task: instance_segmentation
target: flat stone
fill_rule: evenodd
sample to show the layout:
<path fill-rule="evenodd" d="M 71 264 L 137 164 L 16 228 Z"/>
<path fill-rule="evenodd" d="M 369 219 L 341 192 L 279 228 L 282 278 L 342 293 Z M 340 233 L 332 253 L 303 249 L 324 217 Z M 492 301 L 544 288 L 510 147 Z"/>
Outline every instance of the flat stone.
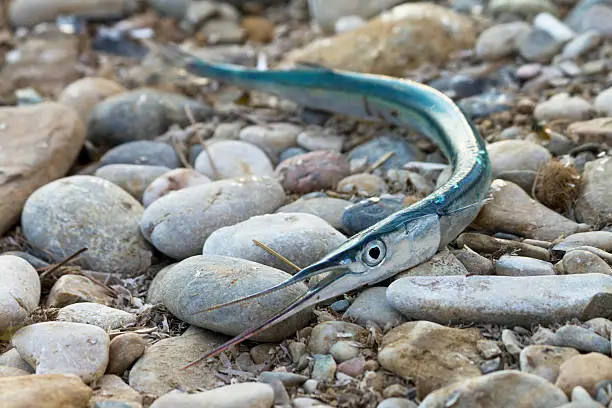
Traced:
<path fill-rule="evenodd" d="M 403 377 L 412 379 L 416 384 L 418 398 L 422 399 L 434 390 L 464 379 L 481 375 L 478 365 L 482 360 L 478 353 L 476 343 L 480 338 L 480 333 L 478 329 L 460 329 L 448 328 L 428 321 L 416 321 L 402 324 L 389 332 L 384 336 L 378 356 L 379 361 L 382 367 Z"/>
<path fill-rule="evenodd" d="M 366 327 L 368 322 L 374 322 L 381 328 L 394 327 L 406 321 L 405 318 L 388 303 L 386 296 L 387 287 L 372 287 L 364 290 L 359 294 L 348 309 L 343 315 L 343 319 L 355 322 Z"/>
<path fill-rule="evenodd" d="M 564 347 L 571 347 L 583 352 L 596 352 L 609 355 L 611 350 L 610 340 L 599 335 L 593 331 L 579 326 L 571 325 L 565 325 L 558 329 L 555 333 L 552 339 L 553 345 Z"/>
<path fill-rule="evenodd" d="M 160 251 L 173 258 L 179 260 L 201 253 L 204 243 L 213 232 L 223 227 L 233 225 L 254 216 L 274 212 L 283 202 L 285 195 L 281 185 L 273 178 L 252 176 L 242 178 L 222 180 L 172 192 L 160 198 L 147 207 L 140 222 L 142 234 Z"/>
<path fill-rule="evenodd" d="M 3 402 L 3 407 L 8 408 L 37 407 L 38 408 L 86 408 L 93 392 L 78 376 L 70 374 L 42 374 L 36 375 L 6 377 L 0 378 L 0 398 Z"/>
<path fill-rule="evenodd" d="M 163 339 L 147 348 L 144 354 L 132 367 L 129 374 L 129 385 L 137 391 L 159 397 L 178 387 L 187 391 L 195 391 L 203 387 L 210 388 L 216 385 L 215 369 L 203 363 L 194 366 L 186 370 L 182 368 L 200 357 L 205 353 L 222 344 L 226 339 L 225 337 L 211 332 L 192 327 L 180 336 Z"/>
<path fill-rule="evenodd" d="M 593 352 L 583 355 L 574 356 L 563 363 L 560 368 L 559 375 L 555 383 L 555 385 L 569 395 L 575 386 L 581 386 L 587 390 L 591 395 L 595 395 L 595 387 L 601 381 L 612 378 L 612 359 L 602 354 Z"/>
<path fill-rule="evenodd" d="M 194 166 L 196 170 L 213 180 L 217 180 L 247 176 L 272 176 L 274 172 L 273 164 L 264 151 L 254 144 L 236 140 L 222 140 L 209 143 L 205 151 L 198 155 Z"/>
<path fill-rule="evenodd" d="M 326 221 L 334 228 L 338 230 L 343 230 L 342 217 L 344 210 L 352 204 L 350 201 L 329 197 L 312 197 L 310 198 L 301 198 L 289 204 L 283 206 L 278 209 L 276 213 L 293 213 L 297 212 L 304 213 L 313 214 Z"/>
<path fill-rule="evenodd" d="M 382 15 L 355 29 L 320 41 L 315 41 L 303 48 L 295 50 L 288 54 L 281 65 L 299 61 L 319 63 L 331 68 L 388 75 L 401 75 L 408 69 L 415 68 L 425 62 L 437 64 L 446 60 L 450 53 L 458 49 L 467 49 L 472 47 L 476 38 L 475 26 L 468 18 L 444 7 L 428 3 L 398 5 Z"/>
<path fill-rule="evenodd" d="M 514 326 L 529 327 L 534 324 L 544 325 L 565 322 L 574 318 L 585 320 L 602 315 L 610 307 L 612 286 L 612 277 L 599 274 L 530 276 L 522 277 L 490 276 L 468 276 L 409 277 L 394 281 L 387 290 L 387 299 L 391 305 L 409 319 L 422 319 L 447 324 L 451 322 L 474 322 Z"/>
<path fill-rule="evenodd" d="M 86 384 L 98 379 L 103 375 L 108 363 L 108 351 L 110 339 L 107 333 L 99 327 L 80 323 L 48 321 L 27 326 L 16 332 L 12 339 L 12 343 L 23 359 L 36 369 L 36 374 L 74 374 L 80 377 Z"/>
<path fill-rule="evenodd" d="M 557 379 L 560 368 L 563 363 L 571 358 L 580 354 L 576 349 L 568 347 L 560 347 L 545 345 L 529 345 L 522 350 L 520 354 L 520 367 L 521 371 L 526 373 L 535 374 L 554 384 Z"/>
<path fill-rule="evenodd" d="M 161 291 L 164 305 L 173 314 L 185 322 L 220 333 L 234 336 L 255 325 L 265 321 L 288 304 L 288 300 L 296 298 L 307 291 L 307 284 L 299 283 L 258 298 L 253 302 L 238 304 L 204 313 L 198 312 L 214 305 L 227 302 L 273 286 L 288 279 L 291 275 L 287 273 L 252 261 L 216 255 L 192 256 L 174 266 L 169 273 L 162 281 L 164 287 Z M 258 341 L 280 341 L 293 334 L 307 324 L 311 316 L 311 309 L 306 309 L 278 323 L 251 339 Z"/>
<path fill-rule="evenodd" d="M 21 326 L 29 314 L 37 308 L 40 299 L 41 291 L 40 279 L 36 270 L 26 261 L 19 257 L 12 255 L 0 255 L 0 274 L 2 281 L 0 288 L 0 331 L 1 337 L 6 339 L 10 338 L 11 333 Z"/>
<path fill-rule="evenodd" d="M 480 377 L 467 379 L 437 390 L 428 395 L 420 404 L 419 408 L 432 408 L 442 407 L 450 400 L 454 401 L 453 408 L 485 408 L 490 406 L 524 408 L 555 408 L 569 401 L 562 391 L 546 380 L 536 375 L 524 373 L 513 370 L 505 370 Z M 488 396 L 483 400 L 482 395 Z"/>
<path fill-rule="evenodd" d="M 589 251 L 583 250 L 573 250 L 566 253 L 562 260 L 563 270 L 565 274 L 598 273 L 608 275 L 612 275 L 612 268 L 601 258 L 597 255 Z"/>
<path fill-rule="evenodd" d="M 108 305 L 112 303 L 113 299 L 102 286 L 95 283 L 90 279 L 84 276 L 78 275 L 62 275 L 55 283 L 52 287 L 46 301 L 46 306 L 60 308 L 78 302 L 91 302 Z"/>
<path fill-rule="evenodd" d="M 219 229 L 212 233 L 204 244 L 202 255 L 220 255 L 244 259 L 273 267 L 292 274 L 297 273 L 295 269 L 255 244 L 252 240 L 258 240 L 282 255 L 299 267 L 303 268 L 317 261 L 325 255 L 346 241 L 346 237 L 332 227 L 325 221 L 311 214 L 295 213 L 279 213 L 256 216 L 237 224 Z"/>
<path fill-rule="evenodd" d="M 32 244 L 44 250 L 58 260 L 63 259 L 84 248 L 89 248 L 73 262 L 85 268 L 97 271 L 114 273 L 125 276 L 135 276 L 147 270 L 150 265 L 152 253 L 149 246 L 139 232 L 138 223 L 143 213 L 143 206 L 125 191 L 114 184 L 99 177 L 76 175 L 54 181 L 36 190 L 26 201 L 21 218 L 21 222 L 24 234 Z"/>
<path fill-rule="evenodd" d="M 130 327 L 136 324 L 137 318 L 134 314 L 100 304 L 96 303 L 84 302 L 69 305 L 61 308 L 56 319 L 60 321 L 83 323 L 97 326 L 107 331 L 117 329 Z"/>
<path fill-rule="evenodd" d="M 552 157 L 551 153 L 544 147 L 529 141 L 521 140 L 504 140 L 496 142 L 487 145 L 487 149 L 491 162 L 493 177 L 498 177 L 501 173 L 516 170 L 529 170 L 536 171 L 543 165 L 550 161 Z"/>
<path fill-rule="evenodd" d="M 246 408 L 271 408 L 274 400 L 274 393 L 273 389 L 270 385 L 261 383 L 240 383 L 217 388 L 213 390 L 191 394 L 184 393 L 179 391 L 173 391 L 157 399 L 151 406 L 151 408 L 171 408 L 179 406 L 186 407 L 194 407 L 199 406 L 203 407 L 220 408 L 245 407 Z"/>
<path fill-rule="evenodd" d="M 559 254 L 561 254 L 575 248 L 585 246 L 595 247 L 608 252 L 612 252 L 612 232 L 604 231 L 591 231 L 587 232 L 573 234 L 564 239 L 553 246 L 551 249 Z"/>
<path fill-rule="evenodd" d="M 2 129 L 0 137 L 0 198 L 0 236 L 17 222 L 26 200 L 35 190 L 51 181 L 64 176 L 73 164 L 83 144 L 85 137 L 84 125 L 75 110 L 54 102 L 46 102 L 32 106 L 0 108 L 0 122 Z"/>
<path fill-rule="evenodd" d="M 138 165 L 159 166 L 174 169 L 182 166 L 178 155 L 175 150 L 170 144 L 161 142 L 145 140 L 123 143 L 111 149 L 100 158 L 100 164 L 104 166 L 114 164 L 129 164 Z"/>
<path fill-rule="evenodd" d="M 612 158 L 608 157 L 604 157 L 599 159 L 586 163 L 583 174 L 583 186 L 575 207 L 576 213 L 576 218 L 580 221 L 595 225 L 603 225 L 612 223 L 612 189 L 609 188 L 609 175 L 612 171 Z"/>
<path fill-rule="evenodd" d="M 550 262 L 544 261 L 527 257 L 504 255 L 495 262 L 495 273 L 499 276 L 531 276 L 556 275 L 553 266 Z"/>

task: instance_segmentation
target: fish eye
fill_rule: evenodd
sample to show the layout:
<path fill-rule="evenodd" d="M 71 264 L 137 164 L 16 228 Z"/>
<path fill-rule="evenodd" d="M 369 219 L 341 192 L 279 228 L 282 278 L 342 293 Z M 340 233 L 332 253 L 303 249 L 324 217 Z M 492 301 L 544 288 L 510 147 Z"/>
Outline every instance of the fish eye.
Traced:
<path fill-rule="evenodd" d="M 362 261 L 367 265 L 371 267 L 378 266 L 376 265 L 380 264 L 385 257 L 386 253 L 386 247 L 384 243 L 380 240 L 373 240 L 365 245 L 362 251 Z"/>

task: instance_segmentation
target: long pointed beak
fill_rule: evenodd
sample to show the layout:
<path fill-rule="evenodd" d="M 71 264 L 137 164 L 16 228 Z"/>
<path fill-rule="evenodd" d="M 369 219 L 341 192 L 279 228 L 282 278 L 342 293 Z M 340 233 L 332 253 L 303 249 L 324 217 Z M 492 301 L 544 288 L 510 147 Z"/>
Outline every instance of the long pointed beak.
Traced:
<path fill-rule="evenodd" d="M 285 281 L 262 291 L 224 303 L 218 304 L 195 312 L 195 314 L 216 310 L 220 308 L 232 305 L 253 299 L 271 293 L 321 274 L 338 268 L 339 267 L 338 263 L 327 259 L 323 259 L 303 269 Z"/>
<path fill-rule="evenodd" d="M 324 289 L 338 280 L 349 272 L 341 265 L 336 264 L 327 266 L 316 263 L 304 269 L 290 279 L 276 286 L 254 295 L 233 302 L 236 303 L 245 299 L 250 299 L 306 279 L 324 272 L 331 272 L 324 279 L 311 288 L 289 305 L 275 315 L 256 327 L 247 330 L 211 351 L 207 353 L 195 361 L 184 367 L 184 369 L 190 368 L 202 361 L 215 356 L 259 333 L 268 328 L 310 305 L 309 301 Z"/>

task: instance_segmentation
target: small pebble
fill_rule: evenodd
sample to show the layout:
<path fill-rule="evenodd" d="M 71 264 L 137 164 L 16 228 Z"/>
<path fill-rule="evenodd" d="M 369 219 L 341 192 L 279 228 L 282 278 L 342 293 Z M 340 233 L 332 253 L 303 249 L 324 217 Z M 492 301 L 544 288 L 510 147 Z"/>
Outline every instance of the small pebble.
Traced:
<path fill-rule="evenodd" d="M 311 378 L 318 381 L 328 381 L 333 379 L 337 368 L 336 363 L 331 355 L 326 355 L 314 354 L 314 364 L 313 369 L 311 374 Z"/>
<path fill-rule="evenodd" d="M 535 374 L 553 383 L 555 382 L 559 374 L 559 370 L 562 364 L 571 358 L 581 354 L 576 350 L 569 347 L 558 347 L 546 345 L 530 345 L 521 350 L 519 362 L 521 371 L 528 373 Z"/>
<path fill-rule="evenodd" d="M 367 330 L 360 326 L 352 323 L 339 321 L 327 321 L 316 325 L 312 330 L 312 333 L 308 342 L 308 348 L 311 353 L 316 354 L 327 354 L 331 348 L 337 341 L 346 340 L 353 340 L 361 342 L 367 337 Z"/>
<path fill-rule="evenodd" d="M 172 408 L 180 406 L 214 406 L 220 408 L 242 407 L 249 408 L 271 408 L 274 400 L 274 390 L 270 385 L 261 383 L 238 383 L 236 384 L 228 385 L 207 391 L 194 393 L 190 394 L 175 390 L 168 393 L 157 399 L 151 406 L 151 408 Z"/>
<path fill-rule="evenodd" d="M 280 163 L 276 170 L 276 175 L 285 189 L 291 192 L 303 194 L 325 189 L 335 189 L 339 181 L 349 175 L 350 169 L 347 159 L 342 155 L 335 152 L 327 151 L 317 151 L 292 157 Z"/>
<path fill-rule="evenodd" d="M 110 164 L 99 168 L 93 175 L 109 181 L 120 187 L 136 199 L 140 201 L 146 188 L 156 179 L 170 171 L 170 168 L 161 166 L 130 164 Z"/>
<path fill-rule="evenodd" d="M 301 128 L 295 125 L 287 123 L 268 123 L 265 127 L 257 125 L 246 126 L 240 130 L 239 139 L 245 142 L 248 142 L 257 146 L 265 152 L 270 158 L 274 164 L 279 163 L 280 159 L 279 155 L 288 148 L 297 146 L 297 136 L 302 132 Z"/>
<path fill-rule="evenodd" d="M 552 264 L 548 262 L 527 257 L 504 255 L 498 259 L 495 264 L 495 273 L 500 276 L 527 276 L 550 275 L 556 275 Z"/>
<path fill-rule="evenodd" d="M 516 335 L 512 330 L 504 329 L 502 332 L 501 339 L 507 352 L 517 357 L 520 353 L 523 347 L 520 343 Z"/>
<path fill-rule="evenodd" d="M 212 182 L 208 177 L 192 169 L 179 168 L 167 172 L 158 177 L 147 186 L 142 195 L 142 202 L 145 207 L 148 207 L 151 203 L 173 191 L 193 186 L 209 183 Z"/>
<path fill-rule="evenodd" d="M 313 198 L 302 197 L 302 198 L 281 207 L 276 211 L 279 213 L 305 213 L 312 214 L 326 221 L 334 228 L 338 230 L 343 230 L 342 216 L 346 208 L 353 204 L 349 201 L 337 198 L 327 197 L 311 197 Z"/>
<path fill-rule="evenodd" d="M 327 133 L 324 129 L 316 128 L 308 129 L 301 133 L 297 137 L 297 144 L 304 149 L 308 151 L 325 150 L 341 152 L 343 147 L 344 139 L 342 136 Z"/>
<path fill-rule="evenodd" d="M 397 311 L 391 307 L 386 298 L 386 287 L 371 287 L 362 291 L 353 302 L 343 316 L 343 319 L 355 322 L 365 327 L 370 322 L 374 322 L 381 328 L 394 327 L 404 322 L 404 317 Z"/>
<path fill-rule="evenodd" d="M 338 182 L 336 190 L 341 193 L 356 194 L 360 196 L 370 197 L 373 196 L 378 196 L 386 192 L 387 188 L 383 179 L 373 174 L 365 173 L 358 174 L 354 174 L 344 178 Z"/>
<path fill-rule="evenodd" d="M 111 330 L 130 327 L 136 324 L 137 318 L 134 314 L 100 304 L 87 302 L 80 302 L 60 308 L 57 318 L 58 321 L 74 322 L 79 323 L 84 323 L 100 327 L 106 330 Z"/>
<path fill-rule="evenodd" d="M 352 359 L 358 356 L 360 349 L 360 344 L 353 341 L 338 341 L 331 347 L 329 351 L 332 356 L 336 361 L 340 363 Z"/>
<path fill-rule="evenodd" d="M 103 166 L 113 164 L 130 164 L 139 165 L 160 166 L 172 169 L 182 166 L 177 153 L 173 147 L 165 143 L 146 140 L 138 141 L 125 143 L 111 149 L 102 156 L 99 163 Z"/>
<path fill-rule="evenodd" d="M 115 337 L 111 341 L 109 347 L 109 362 L 106 371 L 107 373 L 122 376 L 127 369 L 137 360 L 142 356 L 146 348 L 146 342 L 141 336 L 135 333 L 126 332 Z"/>
<path fill-rule="evenodd" d="M 0 255 L 0 276 L 2 276 L 2 283 L 0 286 L 0 333 L 4 335 L 5 331 L 9 331 L 13 328 L 22 325 L 27 316 L 37 308 L 40 300 L 41 292 L 41 286 L 39 277 L 37 271 L 25 260 L 19 257 L 12 255 Z"/>
<path fill-rule="evenodd" d="M 490 359 L 501 355 L 501 350 L 495 341 L 491 340 L 478 340 L 476 345 L 480 354 L 486 359 Z"/>
<path fill-rule="evenodd" d="M 362 356 L 358 356 L 350 359 L 343 362 L 338 365 L 338 371 L 348 375 L 352 377 L 359 377 L 364 373 L 365 369 L 366 360 Z"/>
<path fill-rule="evenodd" d="M 596 352 L 609 355 L 611 349 L 610 340 L 600 336 L 591 330 L 579 326 L 571 325 L 564 325 L 556 331 L 552 341 L 554 345 L 562 347 L 571 347 L 583 352 Z"/>
<path fill-rule="evenodd" d="M 47 307 L 51 307 L 60 308 L 78 302 L 91 302 L 104 305 L 112 305 L 113 299 L 103 287 L 95 283 L 90 279 L 84 276 L 78 275 L 63 275 L 55 282 L 51 289 L 46 301 Z"/>
<path fill-rule="evenodd" d="M 234 140 L 221 140 L 209 144 L 207 148 L 199 154 L 195 162 L 195 170 L 213 180 L 219 180 L 237 177 L 250 176 L 271 176 L 274 170 L 272 163 L 266 154 L 258 147 L 250 143 Z"/>

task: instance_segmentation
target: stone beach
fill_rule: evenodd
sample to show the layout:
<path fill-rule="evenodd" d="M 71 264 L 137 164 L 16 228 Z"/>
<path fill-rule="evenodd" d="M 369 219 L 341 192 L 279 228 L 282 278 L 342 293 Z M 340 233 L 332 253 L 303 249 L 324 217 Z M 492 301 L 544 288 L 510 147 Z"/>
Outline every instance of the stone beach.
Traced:
<path fill-rule="evenodd" d="M 335 408 L 612 408 L 612 1 L 604 0 L 449 0 L 439 2 L 395 0 L 173 0 L 8 0 L 0 6 L 0 405 L 4 408 L 168 408 L 173 407 Z M 209 307 L 271 288 L 326 256 L 357 233 L 424 198 L 449 178 L 451 167 L 438 146 L 412 129 L 329 113 L 339 100 L 322 100 L 318 111 L 269 94 L 186 74 L 141 45 L 139 38 L 175 44 L 202 59 L 268 69 L 310 65 L 410 80 L 429 85 L 451 98 L 467 115 L 486 144 L 493 178 L 488 199 L 470 225 L 428 260 L 372 285 L 355 289 L 302 310 L 215 357 L 185 367 L 238 334 L 270 318 L 326 278 L 319 275 L 243 303 L 205 312 Z"/>

